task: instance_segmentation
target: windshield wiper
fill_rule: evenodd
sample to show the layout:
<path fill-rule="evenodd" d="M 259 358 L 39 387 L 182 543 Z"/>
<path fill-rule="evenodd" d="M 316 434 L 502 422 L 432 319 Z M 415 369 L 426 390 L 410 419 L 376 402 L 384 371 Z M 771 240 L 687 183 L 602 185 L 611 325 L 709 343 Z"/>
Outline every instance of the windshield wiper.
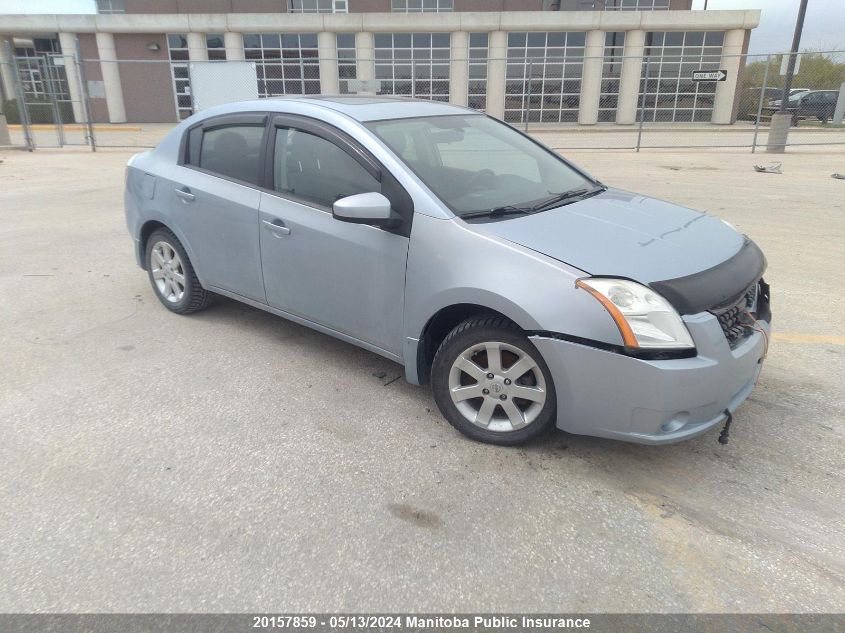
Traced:
<path fill-rule="evenodd" d="M 499 217 L 507 215 L 516 215 L 529 214 L 544 210 L 568 200 L 582 199 L 588 196 L 597 194 L 606 190 L 606 186 L 600 185 L 594 188 L 580 188 L 556 194 L 538 201 L 532 205 L 507 205 L 484 210 L 473 211 L 468 213 L 462 214 L 460 217 L 465 219 L 483 217 Z"/>
<path fill-rule="evenodd" d="M 488 217 L 499 217 L 507 215 L 528 214 L 534 211 L 533 207 L 521 206 L 507 205 L 484 210 L 480 210 L 462 214 L 458 217 L 465 219 L 469 218 Z"/>
<path fill-rule="evenodd" d="M 606 187 L 602 186 L 598 186 L 594 188 L 583 188 L 575 189 L 554 195 L 537 203 L 531 207 L 531 212 L 535 212 L 550 208 L 563 202 L 570 200 L 575 201 L 576 197 L 579 199 L 605 191 Z"/>

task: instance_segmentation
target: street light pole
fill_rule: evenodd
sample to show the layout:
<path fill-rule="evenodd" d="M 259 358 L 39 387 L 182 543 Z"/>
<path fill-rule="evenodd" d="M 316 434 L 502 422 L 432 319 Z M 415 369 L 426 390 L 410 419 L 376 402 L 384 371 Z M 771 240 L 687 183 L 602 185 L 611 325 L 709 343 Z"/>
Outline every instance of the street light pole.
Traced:
<path fill-rule="evenodd" d="M 782 114 L 786 113 L 786 109 L 792 86 L 797 56 L 803 29 L 808 0 L 800 0 L 799 10 L 789 59 L 779 111 Z"/>
<path fill-rule="evenodd" d="M 793 115 L 787 111 L 800 42 L 804 23 L 808 0 L 800 0 L 799 10 L 791 50 L 789 56 L 785 81 L 778 111 L 772 115 L 767 144 L 767 152 L 784 153 L 787 144 L 789 131 Z"/>

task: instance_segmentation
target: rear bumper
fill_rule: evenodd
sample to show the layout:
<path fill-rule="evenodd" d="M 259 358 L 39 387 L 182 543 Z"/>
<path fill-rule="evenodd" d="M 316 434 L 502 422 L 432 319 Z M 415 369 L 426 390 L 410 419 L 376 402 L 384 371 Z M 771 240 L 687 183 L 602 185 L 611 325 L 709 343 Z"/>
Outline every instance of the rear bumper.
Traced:
<path fill-rule="evenodd" d="M 532 337 L 532 341 L 546 360 L 553 378 L 557 395 L 557 427 L 571 433 L 589 435 L 646 444 L 669 444 L 700 435 L 725 421 L 725 409 L 733 413 L 751 393 L 761 370 L 766 341 L 762 333 L 755 332 L 731 350 L 716 317 L 709 312 L 683 317 L 699 351 L 697 357 L 668 360 L 644 360 L 559 339 Z M 759 320 L 759 325 L 768 333 L 770 324 Z"/>

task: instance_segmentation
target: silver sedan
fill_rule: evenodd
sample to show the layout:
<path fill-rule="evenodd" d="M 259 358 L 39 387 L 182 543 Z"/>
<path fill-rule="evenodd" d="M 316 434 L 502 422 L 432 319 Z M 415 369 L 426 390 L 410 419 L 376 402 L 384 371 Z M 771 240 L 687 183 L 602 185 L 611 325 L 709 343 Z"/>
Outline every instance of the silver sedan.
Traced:
<path fill-rule="evenodd" d="M 133 156 L 128 165 L 124 208 L 138 263 L 148 273 L 155 295 L 172 313 L 187 314 L 207 307 L 216 294 L 229 297 L 332 335 L 403 364 L 408 382 L 430 383 L 437 406 L 452 425 L 473 439 L 505 445 L 524 443 L 555 425 L 568 432 L 653 444 L 676 442 L 724 424 L 723 440 L 733 413 L 750 393 L 761 370 L 770 332 L 769 288 L 762 278 L 767 262 L 756 244 L 714 216 L 606 186 L 530 137 L 482 113 L 446 104 L 384 97 L 317 97 L 251 101 L 212 108 L 183 121 L 154 150 Z"/>

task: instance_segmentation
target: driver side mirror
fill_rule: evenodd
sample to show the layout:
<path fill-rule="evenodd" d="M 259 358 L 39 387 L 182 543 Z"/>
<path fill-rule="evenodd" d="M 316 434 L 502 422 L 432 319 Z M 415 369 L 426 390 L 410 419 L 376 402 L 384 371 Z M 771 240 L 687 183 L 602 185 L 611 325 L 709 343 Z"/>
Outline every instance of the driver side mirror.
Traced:
<path fill-rule="evenodd" d="M 352 223 L 369 224 L 379 226 L 393 226 L 401 220 L 392 210 L 390 201 L 382 194 L 377 192 L 370 192 L 345 197 L 335 201 L 332 207 L 333 217 L 338 220 Z"/>

